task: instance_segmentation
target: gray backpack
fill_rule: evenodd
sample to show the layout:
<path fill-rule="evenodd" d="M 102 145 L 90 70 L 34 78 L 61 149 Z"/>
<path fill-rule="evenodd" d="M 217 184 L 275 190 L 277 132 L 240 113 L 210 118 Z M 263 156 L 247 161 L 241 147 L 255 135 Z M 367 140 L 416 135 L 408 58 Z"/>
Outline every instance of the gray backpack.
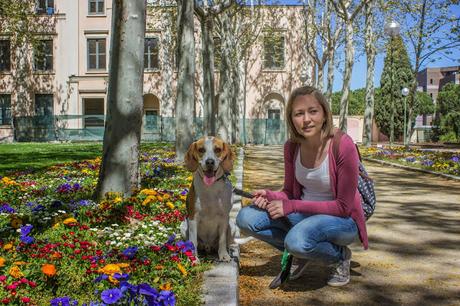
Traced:
<path fill-rule="evenodd" d="M 374 212 L 376 204 L 376 197 L 374 189 L 374 181 L 369 177 L 367 172 L 362 162 L 358 147 L 355 145 L 358 153 L 359 159 L 358 190 L 361 196 L 361 203 L 366 221 L 370 218 Z M 345 134 L 339 129 L 337 129 L 334 135 L 333 140 L 333 152 L 336 162 L 338 158 L 339 146 L 341 137 Z"/>

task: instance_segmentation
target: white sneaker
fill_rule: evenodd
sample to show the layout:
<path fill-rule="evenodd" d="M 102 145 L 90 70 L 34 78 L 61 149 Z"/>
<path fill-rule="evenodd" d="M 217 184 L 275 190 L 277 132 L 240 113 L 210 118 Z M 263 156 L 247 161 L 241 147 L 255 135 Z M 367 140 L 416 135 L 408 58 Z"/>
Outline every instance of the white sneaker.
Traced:
<path fill-rule="evenodd" d="M 341 286 L 343 286 L 349 283 L 350 279 L 350 266 L 352 253 L 350 249 L 349 248 L 345 246 L 343 249 L 344 255 L 344 259 L 334 266 L 334 269 L 328 281 L 328 285 L 336 287 Z"/>

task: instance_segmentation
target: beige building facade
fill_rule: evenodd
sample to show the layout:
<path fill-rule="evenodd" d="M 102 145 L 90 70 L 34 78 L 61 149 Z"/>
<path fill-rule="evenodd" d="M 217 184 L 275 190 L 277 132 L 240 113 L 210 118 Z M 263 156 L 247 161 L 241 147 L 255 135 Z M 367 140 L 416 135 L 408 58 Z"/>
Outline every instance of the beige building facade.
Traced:
<path fill-rule="evenodd" d="M 15 34 L 4 29 L 0 36 L 0 141 L 20 140 L 21 136 L 27 135 L 32 126 L 37 133 L 21 140 L 35 140 L 37 134 L 47 140 L 84 139 L 102 139 L 108 82 L 110 50 L 110 35 L 112 11 L 112 0 L 45 0 L 37 2 L 30 12 L 37 22 L 35 44 L 17 44 Z M 241 62 L 241 71 L 247 71 L 241 79 L 241 92 L 238 98 L 238 113 L 241 120 L 245 118 L 254 121 L 241 126 L 238 131 L 239 140 L 256 143 L 267 143 L 267 138 L 274 137 L 274 142 L 282 142 L 286 135 L 283 122 L 277 124 L 275 120 L 284 118 L 285 106 L 290 93 L 295 88 L 304 84 L 311 84 L 315 74 L 312 61 L 304 50 L 307 24 L 302 6 L 263 6 L 245 9 L 252 11 L 244 18 L 255 18 L 249 33 L 251 41 L 246 60 Z M 144 55 L 144 118 L 143 135 L 148 139 L 149 133 L 161 133 L 173 129 L 166 124 L 166 119 L 174 116 L 177 71 L 175 67 L 174 30 L 175 15 L 173 6 L 157 6 L 154 1 L 147 1 L 147 20 Z M 195 23 L 196 64 L 195 84 L 196 117 L 203 117 L 202 63 L 200 25 L 196 18 Z M 360 141 L 362 134 L 362 121 L 355 124 L 348 124 L 356 130 L 351 133 L 356 141 Z M 216 66 L 216 96 L 219 88 L 219 72 Z M 267 136 L 267 127 L 272 128 L 272 134 Z M 256 130 L 261 128 L 266 130 L 262 134 Z M 257 119 L 262 120 L 256 128 Z M 153 130 L 149 126 L 160 127 Z"/>

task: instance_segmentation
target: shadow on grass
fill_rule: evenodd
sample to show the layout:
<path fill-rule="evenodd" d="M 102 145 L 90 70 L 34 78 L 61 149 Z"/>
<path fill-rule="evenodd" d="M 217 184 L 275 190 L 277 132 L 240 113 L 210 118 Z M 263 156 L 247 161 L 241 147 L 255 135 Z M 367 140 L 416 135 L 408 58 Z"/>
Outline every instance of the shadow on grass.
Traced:
<path fill-rule="evenodd" d="M 88 159 L 93 159 L 101 155 L 102 151 L 102 143 L 84 143 L 62 144 L 34 143 L 19 143 L 17 144 L 4 144 L 0 145 L 0 175 L 6 175 L 9 173 L 19 171 L 36 171 L 41 170 L 52 165 L 69 162 L 80 161 Z"/>

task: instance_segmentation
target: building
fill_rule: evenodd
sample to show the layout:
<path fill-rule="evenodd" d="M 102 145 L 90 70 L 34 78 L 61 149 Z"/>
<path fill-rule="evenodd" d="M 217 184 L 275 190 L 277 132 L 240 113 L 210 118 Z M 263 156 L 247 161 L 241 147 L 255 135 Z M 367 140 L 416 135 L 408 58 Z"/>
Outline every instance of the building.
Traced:
<path fill-rule="evenodd" d="M 426 92 L 432 99 L 435 104 L 436 102 L 439 91 L 441 91 L 443 86 L 450 83 L 460 84 L 460 66 L 453 66 L 449 67 L 425 68 L 417 74 L 418 91 Z M 432 120 L 431 116 L 420 116 L 417 121 L 417 126 L 423 125 L 421 126 L 431 125 Z"/>
<path fill-rule="evenodd" d="M 107 96 L 112 0 L 42 0 L 34 2 L 29 10 L 35 21 L 32 31 L 35 43 L 18 43 L 18 36 L 6 26 L 0 34 L 0 141 L 55 140 L 75 140 L 102 139 Z M 314 65 L 303 48 L 307 21 L 302 6 L 258 6 L 254 8 L 247 7 L 246 22 L 250 17 L 257 21 L 249 20 L 251 44 L 239 66 L 243 75 L 237 108 L 241 123 L 237 132 L 239 140 L 255 143 L 282 143 L 286 137 L 284 121 L 284 107 L 291 91 L 300 85 L 311 83 L 314 78 Z M 147 1 L 147 20 L 144 55 L 144 104 L 143 139 L 155 139 L 172 140 L 174 136 L 173 121 L 177 71 L 175 67 L 175 57 L 173 25 L 175 21 L 174 6 L 156 5 L 157 1 Z M 203 117 L 201 36 L 199 21 L 195 20 L 196 66 L 195 92 L 196 104 L 195 117 Z M 358 142 L 362 134 L 362 124 L 350 124 L 356 130 L 352 133 Z M 218 62 L 220 39 L 216 36 L 216 62 Z M 216 67 L 216 94 L 218 94 L 219 72 Z"/>

